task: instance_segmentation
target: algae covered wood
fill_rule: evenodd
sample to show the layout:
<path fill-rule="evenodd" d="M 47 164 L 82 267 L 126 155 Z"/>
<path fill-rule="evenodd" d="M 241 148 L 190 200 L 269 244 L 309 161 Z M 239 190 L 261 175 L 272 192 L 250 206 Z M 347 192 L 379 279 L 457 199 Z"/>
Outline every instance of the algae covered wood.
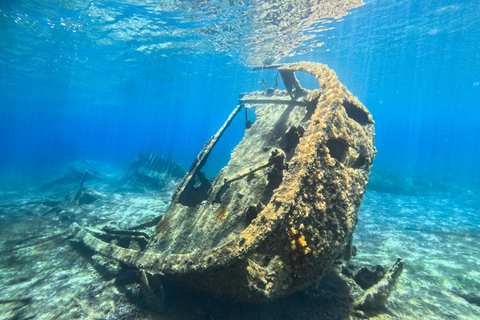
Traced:
<path fill-rule="evenodd" d="M 317 283 L 334 260 L 348 252 L 371 167 L 376 151 L 374 147 L 374 122 L 369 112 L 338 80 L 334 72 L 324 65 L 310 62 L 301 62 L 282 66 L 278 69 L 287 89 L 245 94 L 224 127 L 206 144 L 175 193 L 172 202 L 150 239 L 145 251 L 132 250 L 99 240 L 78 225 L 72 226 L 75 237 L 99 253 L 155 275 L 167 276 L 185 285 L 250 301 L 267 300 L 282 297 Z M 256 110 L 257 119 L 245 132 L 243 139 L 232 152 L 230 161 L 211 182 L 201 171 L 215 144 L 242 107 Z M 306 72 L 315 76 L 320 84 L 317 90 L 304 90 L 295 76 L 295 72 Z"/>

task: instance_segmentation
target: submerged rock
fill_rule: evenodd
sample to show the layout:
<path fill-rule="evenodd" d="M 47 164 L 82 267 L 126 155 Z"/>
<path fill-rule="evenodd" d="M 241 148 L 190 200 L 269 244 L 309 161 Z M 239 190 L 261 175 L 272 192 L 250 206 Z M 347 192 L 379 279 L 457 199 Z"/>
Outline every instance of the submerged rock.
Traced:
<path fill-rule="evenodd" d="M 361 288 L 365 290 L 371 287 L 380 281 L 385 275 L 387 271 L 382 265 L 376 265 L 375 269 L 364 266 L 357 271 L 353 277 L 355 281 Z"/>
<path fill-rule="evenodd" d="M 355 308 L 364 311 L 378 311 L 384 308 L 388 299 L 393 291 L 397 288 L 395 288 L 398 279 L 403 271 L 404 263 L 403 259 L 397 258 L 396 262 L 392 266 L 384 275 L 379 281 L 365 291 L 358 301 L 357 299 L 354 303 Z"/>
<path fill-rule="evenodd" d="M 162 277 L 166 276 L 180 284 L 249 301 L 269 300 L 283 297 L 318 283 L 327 269 L 338 256 L 351 256 L 345 253 L 346 248 L 350 251 L 352 235 L 357 223 L 358 210 L 362 200 L 375 153 L 373 120 L 369 112 L 338 80 L 334 72 L 324 65 L 306 62 L 284 65 L 278 68 L 287 90 L 270 93 L 260 92 L 245 94 L 222 128 L 205 145 L 174 193 L 171 203 L 143 251 L 124 247 L 102 241 L 77 224 L 71 225 L 75 237 L 100 254 L 140 270 L 144 277 L 143 286 L 152 301 L 151 292 L 158 292 Z M 242 108 L 255 109 L 257 117 L 253 123 L 247 118 L 248 127 L 242 140 L 232 152 L 230 161 L 211 184 L 201 171 L 216 143 Z M 313 91 L 302 89 L 294 72 L 308 72 L 318 79 L 320 87 Z M 155 283 L 157 288 L 149 289 Z"/>
<path fill-rule="evenodd" d="M 456 295 L 466 300 L 468 303 L 478 305 L 476 306 L 480 306 L 480 295 L 477 293 L 464 291 L 459 288 L 455 287 L 451 290 L 455 295 Z"/>

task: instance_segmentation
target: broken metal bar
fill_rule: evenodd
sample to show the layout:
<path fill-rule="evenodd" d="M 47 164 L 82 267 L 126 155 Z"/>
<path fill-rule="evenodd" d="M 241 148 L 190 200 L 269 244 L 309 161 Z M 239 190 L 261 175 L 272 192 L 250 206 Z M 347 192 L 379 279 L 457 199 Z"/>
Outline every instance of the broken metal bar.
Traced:
<path fill-rule="evenodd" d="M 224 184 L 228 184 L 235 181 L 243 178 L 255 172 L 265 168 L 273 165 L 278 166 L 281 162 L 283 166 L 283 162 L 286 157 L 285 153 L 281 150 L 277 149 L 272 150 L 269 160 L 259 165 L 248 168 L 247 169 L 247 170 L 238 174 L 234 176 L 229 179 L 224 179 Z"/>
<path fill-rule="evenodd" d="M 83 185 L 85 181 L 85 179 L 88 173 L 88 171 L 85 171 L 81 180 L 80 183 L 79 187 L 75 195 L 72 199 L 70 203 L 71 206 L 78 204 L 78 202 L 83 191 Z"/>
<path fill-rule="evenodd" d="M 275 69 L 285 66 L 285 64 L 273 64 L 271 65 L 266 65 L 258 67 L 253 67 L 252 70 L 257 71 L 257 70 L 270 69 Z"/>
<path fill-rule="evenodd" d="M 113 235 L 133 236 L 141 237 L 140 236 L 146 237 L 144 238 L 148 239 L 150 238 L 145 232 L 129 230 L 120 230 L 114 229 L 110 227 L 106 226 L 104 226 L 101 230 L 105 232 L 106 233 Z"/>
<path fill-rule="evenodd" d="M 110 241 L 116 239 L 129 239 L 134 240 L 147 241 L 149 237 L 147 238 L 143 235 L 128 235 L 113 233 L 103 232 L 105 231 L 96 229 L 98 230 L 90 229 L 89 227 L 88 232 L 90 233 L 95 237 L 103 241 Z"/>
<path fill-rule="evenodd" d="M 196 174 L 205 164 L 213 148 L 233 121 L 235 117 L 240 111 L 243 106 L 244 105 L 240 104 L 234 109 L 226 121 L 216 134 L 209 139 L 191 166 L 188 172 L 182 180 L 176 190 L 172 198 L 172 203 L 177 203 L 182 192 L 186 188 L 190 181 L 194 178 Z"/>
<path fill-rule="evenodd" d="M 62 208 L 60 207 L 54 207 L 42 214 L 42 216 L 45 216 L 51 213 L 54 213 L 59 214 L 62 210 Z"/>
<path fill-rule="evenodd" d="M 269 104 L 267 103 L 274 104 L 282 104 L 289 105 L 302 106 L 306 106 L 306 103 L 303 101 L 290 100 L 274 99 L 242 99 L 241 98 L 240 103 L 245 104 Z"/>
<path fill-rule="evenodd" d="M 162 219 L 163 215 L 155 218 L 150 221 L 134 226 L 127 229 L 128 230 L 132 230 L 143 229 L 145 228 L 154 226 L 158 224 L 158 222 Z"/>
<path fill-rule="evenodd" d="M 229 179 L 225 179 L 224 182 L 224 184 L 229 184 L 233 182 L 241 179 L 255 172 L 270 166 L 274 164 L 269 161 L 266 162 L 258 166 L 250 167 L 252 168 L 247 168 L 247 170 L 239 174 L 234 176 Z"/>

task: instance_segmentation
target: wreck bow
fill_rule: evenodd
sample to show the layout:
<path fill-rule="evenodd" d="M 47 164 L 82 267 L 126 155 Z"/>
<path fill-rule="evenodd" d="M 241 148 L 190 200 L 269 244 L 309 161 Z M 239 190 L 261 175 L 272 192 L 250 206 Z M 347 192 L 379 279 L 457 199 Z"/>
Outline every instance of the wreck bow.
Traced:
<path fill-rule="evenodd" d="M 167 276 L 182 284 L 248 301 L 268 300 L 284 296 L 317 283 L 334 260 L 344 256 L 348 259 L 353 231 L 357 223 L 358 210 L 365 192 L 370 170 L 376 151 L 374 145 L 374 122 L 368 110 L 339 81 L 334 72 L 324 65 L 309 61 L 277 66 L 287 90 L 273 90 L 244 94 L 223 127 L 206 144 L 179 185 L 169 207 L 157 226 L 144 251 L 133 250 L 102 241 L 75 223 L 72 227 L 75 237 L 100 254 L 139 269 L 150 277 Z M 244 107 L 247 112 L 255 109 L 256 119 L 252 124 L 248 119 L 244 137 L 233 151 L 229 162 L 211 183 L 201 171 L 214 147 L 232 121 Z M 319 84 L 318 89 L 308 90 L 302 87 L 296 77 L 296 72 L 305 72 L 315 76 Z"/>

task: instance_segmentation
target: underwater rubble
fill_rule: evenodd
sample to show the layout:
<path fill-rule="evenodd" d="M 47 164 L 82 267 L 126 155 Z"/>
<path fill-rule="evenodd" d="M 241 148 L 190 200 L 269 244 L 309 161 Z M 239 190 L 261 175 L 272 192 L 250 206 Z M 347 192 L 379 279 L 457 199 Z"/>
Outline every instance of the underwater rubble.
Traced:
<path fill-rule="evenodd" d="M 480 307 L 475 304 L 475 296 L 480 288 L 479 274 L 480 250 L 476 244 L 480 235 L 466 226 L 463 219 L 473 225 L 480 225 L 475 202 L 476 196 L 467 193 L 457 194 L 440 194 L 417 198 L 373 191 L 367 191 L 360 210 L 360 220 L 355 232 L 356 255 L 347 263 L 339 261 L 329 268 L 318 285 L 284 298 L 267 303 L 259 304 L 236 302 L 212 295 L 185 289 L 168 282 L 163 282 L 166 295 L 167 308 L 161 316 L 147 305 L 142 295 L 137 272 L 99 255 L 68 240 L 70 222 L 62 221 L 55 215 L 40 216 L 35 214 L 24 214 L 22 207 L 35 213 L 31 204 L 25 204 L 33 199 L 49 198 L 44 189 L 27 192 L 1 188 L 2 231 L 0 238 L 0 312 L 2 319 L 66 319 L 75 318 L 112 319 L 291 319 L 359 319 L 363 317 L 373 319 L 480 319 Z M 120 221 L 118 228 L 124 230 L 140 221 L 149 221 L 152 213 L 162 214 L 166 209 L 173 190 L 155 194 L 125 193 L 120 197 L 112 190 L 108 196 L 116 200 L 109 202 L 102 198 L 98 202 L 104 202 L 102 209 L 92 209 L 99 220 L 91 219 L 87 210 L 76 221 L 99 231 L 116 220 Z M 361 313 L 351 309 L 352 298 L 360 297 L 365 287 L 381 278 L 395 260 L 396 253 L 406 259 L 404 270 L 384 309 L 379 311 Z M 133 224 L 124 223 L 123 211 L 127 213 Z M 79 182 L 69 188 L 75 190 Z M 102 187 L 97 181 L 94 187 Z"/>

